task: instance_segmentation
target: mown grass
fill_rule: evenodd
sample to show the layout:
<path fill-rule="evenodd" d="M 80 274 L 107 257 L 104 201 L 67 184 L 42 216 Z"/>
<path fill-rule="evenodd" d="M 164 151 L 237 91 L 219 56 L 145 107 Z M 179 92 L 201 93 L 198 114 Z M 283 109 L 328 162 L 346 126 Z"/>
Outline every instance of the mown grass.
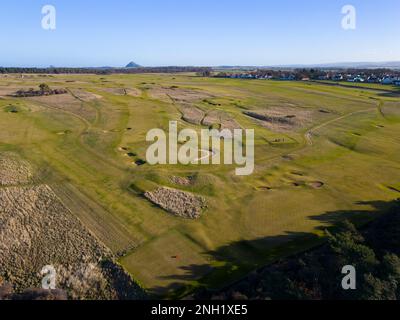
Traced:
<path fill-rule="evenodd" d="M 54 185 L 61 198 L 95 235 L 121 257 L 120 263 L 152 293 L 177 298 L 200 286 L 219 287 L 255 268 L 284 256 L 306 249 L 320 242 L 323 229 L 344 218 L 339 212 L 346 210 L 362 212 L 350 218 L 362 223 L 366 216 L 362 213 L 369 208 L 368 201 L 391 200 L 399 196 L 400 166 L 400 108 L 399 99 L 376 90 L 341 87 L 310 83 L 197 78 L 191 75 L 58 75 L 44 79 L 50 86 L 77 88 L 100 95 L 102 99 L 79 103 L 96 116 L 87 119 L 65 108 L 28 99 L 0 98 L 0 150 L 15 149 L 44 172 L 42 179 Z M 234 176 L 234 166 L 196 165 L 136 166 L 131 163 L 144 158 L 148 144 L 144 141 L 147 131 L 153 128 L 167 128 L 169 120 L 179 120 L 179 128 L 202 128 L 183 122 L 176 103 L 152 99 L 144 89 L 139 97 L 114 95 L 101 89 L 108 88 L 147 88 L 156 85 L 202 89 L 215 97 L 195 102 L 205 110 L 221 110 L 230 115 L 244 128 L 254 128 L 256 133 L 256 167 L 253 175 L 246 177 Z M 200 220 L 190 221 L 174 217 L 148 202 L 141 194 L 160 185 L 179 188 L 204 196 L 209 205 Z M 242 113 L 246 110 L 257 110 L 281 105 L 314 110 L 325 109 L 329 114 L 317 113 L 309 127 L 287 132 L 272 132 Z M 44 81 L 43 77 L 33 77 L 25 80 L 8 78 L 6 82 L 23 88 L 37 85 Z M 196 176 L 193 185 L 176 187 L 169 179 L 173 176 Z M 304 136 L 313 127 L 312 145 L 308 144 Z M 323 188 L 312 188 L 309 183 L 315 181 L 324 182 Z M 15 106 L 19 112 L 10 112 L 10 106 Z M 273 142 L 284 138 L 284 143 Z M 125 156 L 129 151 L 136 156 Z M 5 80 L 0 80 L 0 85 L 6 84 Z"/>

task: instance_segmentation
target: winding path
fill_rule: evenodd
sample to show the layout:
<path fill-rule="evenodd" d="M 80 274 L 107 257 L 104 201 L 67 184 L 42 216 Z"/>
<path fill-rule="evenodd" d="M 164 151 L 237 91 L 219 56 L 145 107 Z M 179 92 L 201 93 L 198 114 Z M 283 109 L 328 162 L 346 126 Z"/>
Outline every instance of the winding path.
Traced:
<path fill-rule="evenodd" d="M 363 113 L 376 110 L 376 107 L 372 107 L 374 108 L 370 108 L 356 111 L 346 114 L 334 119 L 332 119 L 328 121 L 321 124 L 317 125 L 309 130 L 304 134 L 304 137 L 308 145 L 313 145 L 312 137 L 314 132 L 324 127 L 341 120 L 352 116 L 356 114 Z M 378 106 L 379 109 L 383 103 L 381 101 Z"/>

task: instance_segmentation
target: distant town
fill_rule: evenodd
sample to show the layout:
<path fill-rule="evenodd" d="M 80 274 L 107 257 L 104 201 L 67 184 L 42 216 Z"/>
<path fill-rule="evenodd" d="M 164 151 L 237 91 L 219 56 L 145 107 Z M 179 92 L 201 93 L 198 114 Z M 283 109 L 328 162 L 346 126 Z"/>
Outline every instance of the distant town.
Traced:
<path fill-rule="evenodd" d="M 15 74 L 20 74 L 22 78 L 24 74 L 97 74 L 101 75 L 122 74 L 159 73 L 196 73 L 197 76 L 221 78 L 242 79 L 274 80 L 289 81 L 326 81 L 341 82 L 364 83 L 400 86 L 400 69 L 379 68 L 375 69 L 369 68 L 330 68 L 284 68 L 280 69 L 274 68 L 269 69 L 265 68 L 238 67 L 234 68 L 218 67 L 175 66 L 161 67 L 143 67 L 131 62 L 125 67 L 120 68 L 106 67 L 80 68 L 51 67 L 47 68 L 34 68 L 0 67 L 0 75 Z"/>
<path fill-rule="evenodd" d="M 259 69 L 243 71 L 245 70 L 227 72 L 223 71 L 214 73 L 213 77 L 221 78 L 244 79 L 274 80 L 289 81 L 333 81 L 338 82 L 342 81 L 356 83 L 371 83 L 387 85 L 393 85 L 400 86 L 400 71 L 396 70 L 386 69 L 345 69 L 331 70 L 309 69 L 277 70 L 270 70 Z"/>

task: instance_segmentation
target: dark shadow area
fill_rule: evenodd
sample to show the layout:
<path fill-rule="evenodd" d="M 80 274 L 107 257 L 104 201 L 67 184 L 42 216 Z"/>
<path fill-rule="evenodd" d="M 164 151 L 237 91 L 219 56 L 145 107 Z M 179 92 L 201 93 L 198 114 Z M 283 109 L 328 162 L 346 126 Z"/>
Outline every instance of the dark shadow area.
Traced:
<path fill-rule="evenodd" d="M 368 87 L 360 86 L 355 85 L 343 84 L 336 82 L 323 82 L 316 80 L 312 80 L 312 82 L 318 84 L 328 86 L 333 86 L 350 89 L 354 89 L 361 90 L 367 92 L 376 92 L 378 96 L 383 97 L 396 98 L 400 97 L 400 87 L 396 88 L 389 88 L 383 84 L 381 88 Z"/>
<path fill-rule="evenodd" d="M 396 91 L 386 92 L 378 94 L 378 96 L 392 98 L 399 98 L 400 96 L 400 88 Z"/>
<path fill-rule="evenodd" d="M 185 296 L 196 288 L 193 296 L 199 299 L 221 298 L 226 299 L 244 298 L 255 299 L 356 299 L 372 296 L 365 292 L 357 296 L 351 292 L 342 295 L 341 281 L 342 277 L 341 268 L 347 264 L 359 266 L 360 271 L 360 281 L 368 282 L 368 286 L 379 287 L 390 286 L 385 274 L 378 273 L 376 267 L 382 271 L 386 252 L 400 255 L 400 200 L 387 202 L 381 201 L 362 202 L 356 203 L 372 208 L 363 210 L 335 211 L 309 217 L 310 219 L 320 221 L 324 226 L 318 228 L 325 231 L 326 237 L 320 237 L 313 233 L 287 232 L 282 235 L 245 241 L 237 241 L 221 247 L 214 251 L 205 252 L 215 262 L 211 265 L 189 265 L 181 268 L 185 274 L 168 276 L 162 278 L 175 281 L 167 287 L 156 287 L 151 290 L 151 294 L 160 294 L 178 298 Z M 183 287 L 182 282 L 196 281 L 196 285 Z M 211 271 L 206 276 L 199 278 L 207 268 Z M 400 258 L 399 260 L 399 282 L 400 280 Z M 374 278 L 377 274 L 382 278 Z M 368 278 L 370 273 L 372 278 Z"/>

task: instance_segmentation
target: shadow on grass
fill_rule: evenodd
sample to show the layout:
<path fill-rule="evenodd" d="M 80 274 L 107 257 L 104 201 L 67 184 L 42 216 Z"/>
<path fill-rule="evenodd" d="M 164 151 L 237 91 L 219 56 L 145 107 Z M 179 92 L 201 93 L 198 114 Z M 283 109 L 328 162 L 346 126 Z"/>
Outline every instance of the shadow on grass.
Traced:
<path fill-rule="evenodd" d="M 390 91 L 389 90 L 386 92 L 379 93 L 378 96 L 385 97 L 393 98 L 397 98 L 400 97 L 400 87 L 396 88 L 392 88 L 394 89 Z"/>
<path fill-rule="evenodd" d="M 329 212 L 318 215 L 310 216 L 309 219 L 321 222 L 322 226 L 317 228 L 317 233 L 287 232 L 283 235 L 267 237 L 251 240 L 236 241 L 224 246 L 220 246 L 217 250 L 204 252 L 204 254 L 210 256 L 213 262 L 209 264 L 193 265 L 184 266 L 180 268 L 185 274 L 158 277 L 168 281 L 172 283 L 166 287 L 155 287 L 149 290 L 150 294 L 157 297 L 177 299 L 189 295 L 194 291 L 204 289 L 217 290 L 230 285 L 245 277 L 249 272 L 259 269 L 286 257 L 300 253 L 321 245 L 325 242 L 324 231 L 328 229 L 333 232 L 338 221 L 348 220 L 359 227 L 365 225 L 381 214 L 391 209 L 397 202 L 372 201 L 370 202 L 357 202 L 361 206 L 369 206 L 371 209 L 361 210 L 344 210 Z M 199 279 L 199 275 L 207 274 Z"/>

